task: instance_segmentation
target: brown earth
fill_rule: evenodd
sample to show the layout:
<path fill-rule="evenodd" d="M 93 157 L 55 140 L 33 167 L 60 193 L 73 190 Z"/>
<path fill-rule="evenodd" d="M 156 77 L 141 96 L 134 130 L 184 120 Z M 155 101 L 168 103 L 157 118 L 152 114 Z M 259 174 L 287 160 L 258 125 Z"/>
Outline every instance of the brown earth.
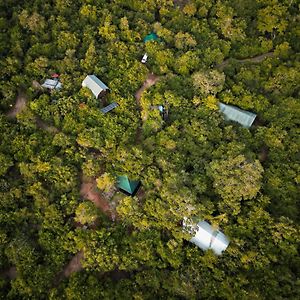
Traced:
<path fill-rule="evenodd" d="M 75 255 L 73 257 L 64 269 L 62 275 L 63 277 L 68 278 L 72 273 L 80 271 L 83 267 L 82 266 L 81 260 L 82 261 L 84 257 L 84 254 L 82 250 Z"/>
<path fill-rule="evenodd" d="M 8 269 L 0 273 L 0 276 L 3 277 L 7 278 L 11 280 L 15 279 L 17 276 L 17 272 L 16 267 L 13 266 Z"/>
<path fill-rule="evenodd" d="M 98 208 L 111 218 L 113 219 L 114 215 L 114 214 L 111 210 L 111 208 L 107 200 L 103 198 L 97 190 L 97 184 L 95 179 L 88 178 L 90 179 L 83 179 L 82 182 L 80 190 L 80 195 L 85 199 L 87 199 L 94 203 L 97 208 Z"/>
<path fill-rule="evenodd" d="M 16 102 L 13 108 L 7 114 L 8 117 L 13 118 L 14 118 L 25 109 L 27 101 L 26 96 L 24 92 L 19 92 L 18 96 L 17 97 Z"/>
<path fill-rule="evenodd" d="M 265 58 L 269 57 L 273 57 L 274 56 L 274 52 L 269 52 L 264 54 L 250 58 L 242 59 L 234 59 L 230 58 L 225 60 L 220 64 L 217 65 L 216 68 L 222 70 L 231 62 L 234 61 L 241 63 L 249 63 L 247 62 L 254 63 L 258 63 L 262 62 Z"/>
<path fill-rule="evenodd" d="M 159 76 L 156 75 L 152 73 L 150 74 L 148 74 L 148 76 L 139 90 L 135 93 L 135 97 L 137 101 L 137 104 L 140 108 L 140 99 L 142 94 L 145 90 L 153 85 L 159 80 Z"/>
<path fill-rule="evenodd" d="M 56 127 L 49 125 L 42 120 L 38 117 L 36 117 L 36 123 L 38 127 L 50 133 L 56 134 L 60 131 Z"/>

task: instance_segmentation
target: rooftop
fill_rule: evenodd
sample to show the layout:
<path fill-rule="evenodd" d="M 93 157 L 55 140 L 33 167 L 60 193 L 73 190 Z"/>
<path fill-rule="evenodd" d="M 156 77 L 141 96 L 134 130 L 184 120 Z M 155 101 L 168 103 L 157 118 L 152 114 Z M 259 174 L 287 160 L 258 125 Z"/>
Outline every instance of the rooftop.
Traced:
<path fill-rule="evenodd" d="M 254 121 L 256 117 L 256 114 L 246 111 L 234 106 L 225 104 L 220 102 L 219 105 L 220 110 L 224 115 L 225 119 L 228 120 L 234 121 L 240 124 L 246 128 L 250 128 Z"/>

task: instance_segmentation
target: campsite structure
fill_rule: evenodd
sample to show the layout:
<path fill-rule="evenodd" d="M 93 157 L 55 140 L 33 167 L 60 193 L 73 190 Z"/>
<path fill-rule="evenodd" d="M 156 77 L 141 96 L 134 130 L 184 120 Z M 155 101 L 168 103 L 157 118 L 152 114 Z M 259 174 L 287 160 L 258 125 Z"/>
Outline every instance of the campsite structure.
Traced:
<path fill-rule="evenodd" d="M 123 192 L 128 195 L 133 196 L 135 195 L 138 190 L 140 186 L 140 181 L 135 180 L 131 180 L 125 175 L 121 176 L 118 176 L 117 179 L 117 187 Z"/>
<path fill-rule="evenodd" d="M 50 90 L 59 89 L 63 86 L 62 85 L 59 80 L 59 74 L 56 73 L 51 75 L 52 79 L 46 79 L 44 83 L 41 85 L 42 87 L 50 89 Z"/>
<path fill-rule="evenodd" d="M 256 114 L 246 111 L 234 106 L 225 104 L 220 102 L 219 105 L 220 113 L 221 111 L 224 115 L 225 119 L 228 120 L 234 121 L 240 124 L 244 127 L 246 128 L 250 128 L 254 121 L 256 117 Z"/>
<path fill-rule="evenodd" d="M 94 75 L 87 75 L 83 81 L 82 83 L 82 87 L 86 87 L 91 90 L 91 91 L 97 99 L 98 98 L 106 93 L 109 89 L 101 80 Z"/>
<path fill-rule="evenodd" d="M 183 225 L 186 230 L 194 236 L 189 240 L 204 251 L 210 249 L 217 255 L 221 255 L 224 250 L 228 247 L 229 243 L 229 239 L 220 231 L 213 228 L 209 223 L 205 221 L 201 221 L 196 224 L 191 221 L 188 221 L 187 218 L 184 218 Z"/>
<path fill-rule="evenodd" d="M 159 110 L 160 113 L 163 119 L 164 120 L 166 121 L 168 117 L 168 109 L 162 105 L 154 105 L 150 106 L 150 109 L 155 110 Z"/>
<path fill-rule="evenodd" d="M 144 40 L 145 44 L 146 42 L 151 41 L 159 41 L 159 38 L 156 33 L 153 32 L 149 34 L 144 38 L 143 42 Z"/>
<path fill-rule="evenodd" d="M 105 107 L 101 109 L 101 112 L 105 114 L 110 111 L 117 107 L 119 105 L 115 102 L 112 103 Z"/>

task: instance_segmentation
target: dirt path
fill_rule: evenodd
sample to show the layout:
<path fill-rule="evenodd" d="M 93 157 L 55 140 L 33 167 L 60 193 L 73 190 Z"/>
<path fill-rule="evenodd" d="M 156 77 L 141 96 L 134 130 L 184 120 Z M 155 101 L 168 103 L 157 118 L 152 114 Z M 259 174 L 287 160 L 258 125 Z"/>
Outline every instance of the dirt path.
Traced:
<path fill-rule="evenodd" d="M 26 96 L 24 92 L 19 92 L 18 96 L 17 97 L 16 102 L 14 106 L 7 114 L 8 117 L 13 118 L 14 118 L 25 109 L 27 101 L 27 100 Z"/>
<path fill-rule="evenodd" d="M 89 179 L 87 180 L 82 180 L 82 182 L 80 190 L 80 195 L 85 199 L 87 199 L 94 203 L 94 205 L 107 215 L 113 220 L 115 219 L 115 215 L 111 210 L 111 208 L 109 204 L 106 199 L 104 199 L 97 190 L 97 184 L 95 179 Z"/>
<path fill-rule="evenodd" d="M 147 78 L 144 82 L 140 89 L 135 93 L 135 97 L 137 102 L 137 104 L 140 108 L 140 99 L 142 94 L 145 90 L 153 85 L 159 80 L 159 76 L 156 75 L 152 73 L 150 74 L 149 74 Z"/>
<path fill-rule="evenodd" d="M 138 109 L 141 111 L 141 109 L 140 100 L 143 92 L 147 89 L 152 86 L 159 80 L 159 76 L 156 75 L 152 73 L 149 73 L 147 77 L 143 84 L 137 91 L 135 94 L 135 97 Z M 142 130 L 141 126 L 137 129 L 136 136 L 136 143 L 139 144 L 142 142 Z M 144 117 L 141 116 L 141 120 L 144 121 L 147 119 L 144 115 Z"/>
<path fill-rule="evenodd" d="M 36 123 L 38 127 L 50 133 L 56 134 L 60 131 L 56 127 L 49 125 L 42 120 L 38 117 L 36 117 Z"/>
<path fill-rule="evenodd" d="M 246 62 L 254 63 L 258 63 L 262 62 L 265 58 L 269 57 L 273 57 L 274 56 L 274 52 L 269 52 L 264 54 L 250 58 L 242 59 L 237 59 L 229 58 L 225 60 L 220 64 L 215 67 L 221 70 L 222 70 L 231 62 L 248 63 Z"/>
<path fill-rule="evenodd" d="M 83 269 L 81 262 L 84 257 L 84 254 L 82 250 L 75 255 L 73 257 L 64 269 L 62 275 L 62 276 L 66 278 L 70 276 L 72 273 L 80 271 L 82 269 Z"/>
<path fill-rule="evenodd" d="M 263 146 L 265 147 L 262 147 L 261 151 L 258 156 L 258 157 L 260 161 L 261 162 L 265 162 L 268 158 L 269 150 L 267 146 Z"/>
<path fill-rule="evenodd" d="M 13 108 L 7 113 L 7 117 L 12 118 L 16 118 L 17 114 L 21 113 L 26 107 L 27 101 L 27 100 L 26 96 L 24 92 L 19 92 L 18 96 L 17 97 L 16 102 Z M 59 132 L 59 131 L 56 127 L 49 125 L 43 121 L 40 117 L 36 116 L 35 117 L 36 123 L 38 127 L 48 132 L 55 134 Z"/>
<path fill-rule="evenodd" d="M 80 194 L 82 198 L 87 199 L 94 203 L 94 205 L 98 208 L 108 216 L 114 221 L 116 217 L 115 214 L 106 199 L 104 199 L 97 190 L 96 180 L 91 178 L 84 178 L 82 175 L 82 181 L 80 190 Z M 55 278 L 56 285 L 60 283 L 64 278 L 68 278 L 72 273 L 82 270 L 82 263 L 81 263 L 84 258 L 84 254 L 83 250 L 82 250 L 72 257 L 72 258 L 67 265 L 66 265 L 61 273 L 57 275 L 56 280 Z M 77 227 L 82 227 L 79 223 Z"/>
<path fill-rule="evenodd" d="M 11 280 L 15 279 L 17 276 L 17 272 L 16 267 L 12 266 L 14 267 L 11 267 L 8 269 L 0 273 L 1 278 L 2 277 L 7 278 Z"/>

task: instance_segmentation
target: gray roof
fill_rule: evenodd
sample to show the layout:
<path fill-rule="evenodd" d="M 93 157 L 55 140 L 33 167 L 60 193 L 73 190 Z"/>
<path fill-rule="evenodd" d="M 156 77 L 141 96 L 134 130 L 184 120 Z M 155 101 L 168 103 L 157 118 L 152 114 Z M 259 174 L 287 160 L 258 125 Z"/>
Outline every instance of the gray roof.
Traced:
<path fill-rule="evenodd" d="M 217 255 L 221 255 L 224 250 L 228 247 L 229 243 L 229 239 L 220 231 L 213 228 L 209 223 L 205 221 L 200 221 L 196 226 L 190 225 L 185 219 L 184 223 L 184 227 L 191 233 L 193 232 L 194 236 L 189 240 L 203 250 L 205 251 L 210 249 Z"/>
<path fill-rule="evenodd" d="M 59 81 L 60 80 L 54 79 L 46 79 L 44 83 L 43 82 L 42 87 L 44 87 L 50 89 L 59 89 L 63 86 L 62 85 Z"/>
<path fill-rule="evenodd" d="M 225 104 L 220 102 L 219 105 L 220 110 L 224 115 L 226 120 L 229 120 L 234 121 L 239 123 L 243 126 L 247 128 L 250 128 L 254 121 L 256 117 L 256 114 L 241 109 L 237 107 Z"/>
<path fill-rule="evenodd" d="M 117 107 L 119 105 L 115 102 L 113 103 L 112 103 L 105 107 L 101 109 L 101 112 L 105 114 L 106 113 Z"/>
<path fill-rule="evenodd" d="M 84 87 L 86 87 L 90 89 L 97 99 L 102 90 L 103 91 L 105 91 L 109 89 L 105 84 L 94 75 L 87 75 L 85 79 L 83 80 L 82 85 Z"/>

